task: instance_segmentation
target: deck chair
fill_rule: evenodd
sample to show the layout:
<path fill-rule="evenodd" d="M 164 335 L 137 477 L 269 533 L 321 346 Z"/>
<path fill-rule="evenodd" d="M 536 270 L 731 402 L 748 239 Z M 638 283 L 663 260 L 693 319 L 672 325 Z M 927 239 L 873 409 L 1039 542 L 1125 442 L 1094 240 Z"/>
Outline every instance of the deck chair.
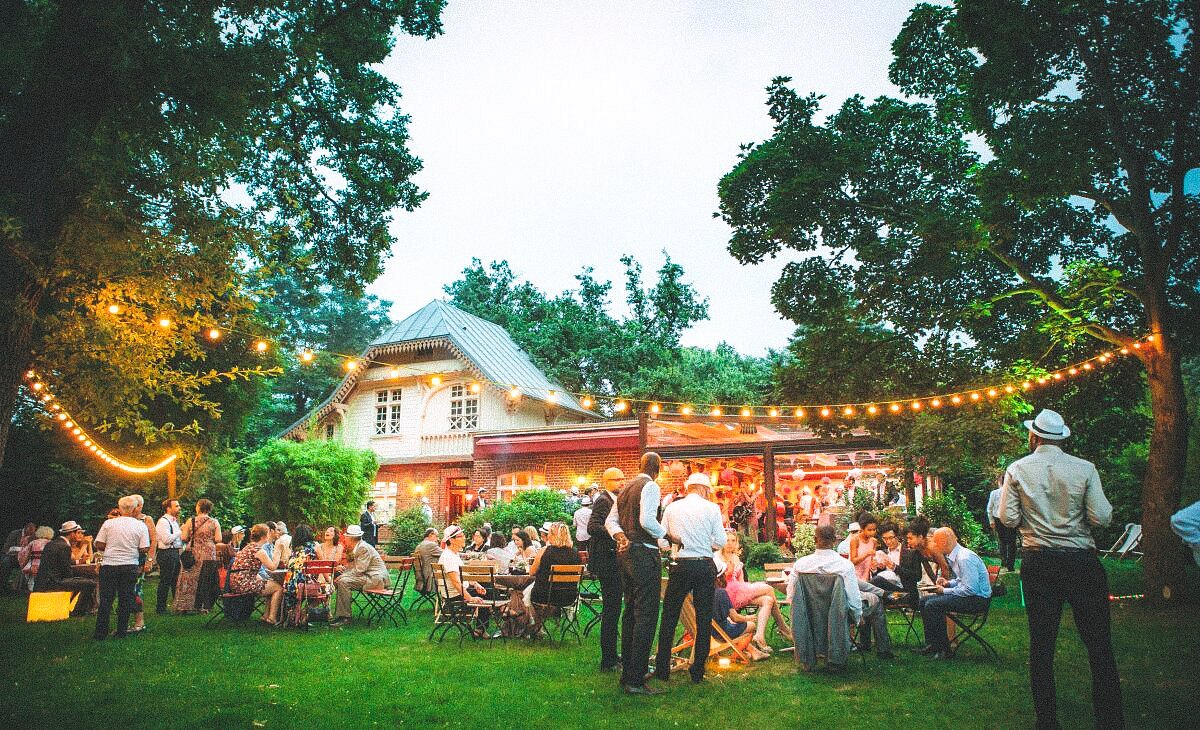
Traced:
<path fill-rule="evenodd" d="M 548 600 L 544 602 L 534 602 L 533 606 L 536 613 L 539 627 L 545 628 L 548 636 L 553 640 L 556 630 L 558 633 L 558 643 L 563 644 L 568 633 L 573 634 L 580 644 L 582 640 L 579 618 L 581 597 L 580 584 L 583 572 L 583 565 L 554 565 L 550 567 Z"/>
<path fill-rule="evenodd" d="M 694 661 L 695 649 L 695 638 L 699 631 L 693 598 L 690 593 L 685 599 L 680 612 L 680 621 L 684 626 L 685 634 L 681 642 L 672 648 L 672 669 L 688 669 Z M 709 658 L 718 657 L 724 654 L 729 654 L 731 659 L 743 663 L 750 663 L 751 657 L 736 645 L 733 640 L 716 621 L 711 620 L 709 629 L 711 633 Z"/>
<path fill-rule="evenodd" d="M 1123 532 L 1110 549 L 1102 552 L 1101 555 L 1108 557 L 1116 556 L 1118 560 L 1124 560 L 1127 555 L 1136 555 L 1139 562 L 1144 554 L 1139 550 L 1142 537 L 1142 525 L 1134 523 L 1127 523 Z"/>
<path fill-rule="evenodd" d="M 412 557 L 401 557 L 385 556 L 383 559 L 389 571 L 396 570 L 395 577 L 391 586 L 381 588 L 367 589 L 362 592 L 368 602 L 367 625 L 370 626 L 372 622 L 377 621 L 382 624 L 386 620 L 390 620 L 394 627 L 400 628 L 397 618 L 407 626 L 407 615 L 402 604 L 409 577 L 412 571 L 413 561 Z"/>
<path fill-rule="evenodd" d="M 438 641 L 442 641 L 451 629 L 458 630 L 460 645 L 464 637 L 472 635 L 477 608 L 460 597 L 445 598 L 450 593 L 449 584 L 444 568 L 439 562 L 432 565 L 436 594 L 434 602 L 434 623 L 428 638 L 430 641 L 439 634 Z"/>
<path fill-rule="evenodd" d="M 436 611 L 437 585 L 431 574 L 428 584 L 423 585 L 425 582 L 423 578 L 427 566 L 419 555 L 413 555 L 413 582 L 416 595 L 409 608 L 414 611 L 423 605 L 428 605 Z"/>

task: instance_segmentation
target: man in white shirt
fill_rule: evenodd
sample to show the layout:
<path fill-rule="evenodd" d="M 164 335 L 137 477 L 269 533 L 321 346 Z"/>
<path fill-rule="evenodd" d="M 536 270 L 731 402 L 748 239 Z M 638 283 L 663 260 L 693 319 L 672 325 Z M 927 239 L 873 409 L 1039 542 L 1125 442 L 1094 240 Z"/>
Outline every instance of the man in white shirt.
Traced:
<path fill-rule="evenodd" d="M 167 612 L 167 599 L 174 592 L 180 569 L 180 553 L 183 546 L 178 518 L 180 507 L 178 500 L 167 499 L 162 502 L 163 514 L 156 523 L 155 534 L 157 545 L 157 560 L 160 571 L 160 578 L 156 598 L 156 614 L 163 614 Z"/>
<path fill-rule="evenodd" d="M 795 576 L 802 573 L 836 574 L 841 577 L 847 603 L 847 610 L 854 625 L 869 624 L 874 637 L 878 658 L 892 660 L 891 641 L 888 631 L 884 606 L 879 595 L 860 591 L 858 577 L 851 562 L 837 553 L 833 548 L 836 543 L 836 534 L 832 526 L 824 525 L 816 529 L 814 539 L 817 548 L 812 554 L 799 558 L 792 567 L 792 578 L 788 583 L 787 593 L 789 601 L 793 598 L 795 590 Z M 860 633 L 859 650 L 868 645 L 868 640 Z"/>
<path fill-rule="evenodd" d="M 581 505 L 574 513 L 573 518 L 576 546 L 577 550 L 584 551 L 588 551 L 590 536 L 588 530 L 588 522 L 590 519 L 592 511 L 592 498 L 586 495 L 581 498 Z"/>
<path fill-rule="evenodd" d="M 99 530 L 94 541 L 95 551 L 103 553 L 99 573 L 99 607 L 93 639 L 100 640 L 107 639 L 113 602 L 117 599 L 117 624 L 115 636 L 124 639 L 128 634 L 129 620 L 135 609 L 135 593 L 139 569 L 140 556 L 149 552 L 150 544 L 150 535 L 144 523 L 132 517 L 137 502 L 131 495 L 119 499 L 118 505 L 121 515 L 106 521 Z"/>
<path fill-rule="evenodd" d="M 701 683 L 709 654 L 716 571 L 713 553 L 726 545 L 727 537 L 722 522 L 720 508 L 708 499 L 711 483 L 706 473 L 699 472 L 689 475 L 685 484 L 688 496 L 673 501 L 664 512 L 662 523 L 673 553 L 664 600 L 654 677 L 665 681 L 669 679 L 675 632 L 682 606 L 690 592 L 692 596 L 696 619 L 697 633 L 690 674 L 693 683 Z"/>
<path fill-rule="evenodd" d="M 428 497 L 423 496 L 421 499 L 421 510 L 426 523 L 432 526 L 434 514 L 430 505 Z"/>

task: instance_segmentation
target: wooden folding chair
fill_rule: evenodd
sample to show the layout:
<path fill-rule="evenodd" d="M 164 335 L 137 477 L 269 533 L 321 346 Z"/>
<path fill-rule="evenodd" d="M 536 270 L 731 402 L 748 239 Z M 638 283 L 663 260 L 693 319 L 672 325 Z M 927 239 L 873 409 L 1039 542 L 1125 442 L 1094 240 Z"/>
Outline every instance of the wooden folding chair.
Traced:
<path fill-rule="evenodd" d="M 501 634 L 500 608 L 508 603 L 507 590 L 496 583 L 497 564 L 493 561 L 481 560 L 464 564 L 461 575 L 465 595 L 469 583 L 475 583 L 482 587 L 485 594 L 481 597 L 472 595 L 471 602 L 476 608 L 476 615 L 483 633 L 488 637 Z M 495 629 L 491 629 L 494 623 Z"/>
<path fill-rule="evenodd" d="M 569 632 L 576 637 L 578 644 L 582 641 L 581 630 L 578 619 L 581 598 L 580 585 L 583 572 L 583 565 L 554 565 L 550 567 L 548 601 L 544 603 L 534 602 L 533 606 L 538 618 L 538 627 L 545 627 L 548 620 L 555 623 L 546 629 L 548 636 L 553 640 L 555 630 L 558 630 L 560 644 L 565 641 L 565 637 Z"/>
<path fill-rule="evenodd" d="M 466 602 L 462 597 L 446 598 L 450 593 L 449 582 L 443 566 L 439 563 L 432 564 L 434 584 L 436 588 L 436 597 L 434 603 L 434 623 L 428 638 L 431 641 L 440 630 L 439 642 L 444 639 L 449 630 L 454 629 L 459 632 L 459 644 L 463 638 L 472 634 L 477 611 L 475 606 Z"/>
<path fill-rule="evenodd" d="M 416 595 L 409 608 L 414 611 L 423 605 L 428 605 L 436 611 L 436 603 L 438 592 L 436 581 L 431 576 L 429 585 L 423 585 L 426 565 L 423 559 L 418 555 L 413 555 L 413 584 Z"/>
<path fill-rule="evenodd" d="M 409 577 L 412 571 L 413 561 L 412 557 L 402 557 L 384 556 L 383 559 L 390 572 L 396 570 L 394 581 L 390 587 L 367 589 L 363 591 L 369 605 L 367 619 L 368 626 L 377 619 L 381 624 L 385 619 L 389 620 L 398 628 L 397 616 L 407 626 L 407 616 L 402 604 Z"/>
<path fill-rule="evenodd" d="M 695 639 L 698 634 L 697 620 L 693 599 L 690 593 L 685 599 L 680 612 L 680 622 L 684 625 L 685 634 L 682 641 L 672 648 L 672 669 L 684 669 L 690 667 L 694 660 L 695 646 Z M 710 639 L 709 659 L 729 652 L 733 660 L 748 664 L 751 660 L 749 655 L 737 646 L 715 619 L 709 622 L 712 635 Z"/>

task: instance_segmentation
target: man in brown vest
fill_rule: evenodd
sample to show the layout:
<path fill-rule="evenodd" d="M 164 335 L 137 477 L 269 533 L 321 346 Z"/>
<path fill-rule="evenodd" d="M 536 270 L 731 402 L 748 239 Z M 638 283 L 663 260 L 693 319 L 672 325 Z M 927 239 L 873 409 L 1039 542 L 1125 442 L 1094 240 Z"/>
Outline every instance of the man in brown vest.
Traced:
<path fill-rule="evenodd" d="M 657 518 L 661 491 L 655 480 L 661 468 L 661 458 L 656 452 L 646 452 L 641 459 L 641 473 L 629 481 L 617 497 L 618 526 L 609 530 L 621 548 L 618 555 L 626 607 L 622 621 L 622 650 L 623 668 L 620 685 L 627 694 L 658 695 L 662 690 L 646 687 L 649 657 L 657 627 L 662 569 L 658 541 L 667 533 Z"/>

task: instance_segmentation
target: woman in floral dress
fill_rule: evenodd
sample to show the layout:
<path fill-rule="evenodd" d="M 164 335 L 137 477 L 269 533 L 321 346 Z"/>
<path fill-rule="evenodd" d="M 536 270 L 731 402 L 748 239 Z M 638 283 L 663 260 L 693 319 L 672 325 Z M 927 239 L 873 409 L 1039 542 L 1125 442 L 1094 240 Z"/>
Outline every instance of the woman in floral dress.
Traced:
<path fill-rule="evenodd" d="M 305 566 L 309 560 L 318 560 L 318 546 L 311 527 L 302 523 L 296 528 L 292 543 L 293 551 L 287 563 L 287 573 L 284 585 L 284 615 L 291 625 L 303 625 L 307 619 L 299 614 L 308 584 L 316 582 L 315 577 L 304 574 Z"/>
<path fill-rule="evenodd" d="M 187 521 L 181 529 L 181 536 L 187 542 L 195 558 L 193 566 L 188 569 L 181 568 L 172 609 L 177 613 L 206 612 L 213 606 L 219 592 L 216 548 L 217 538 L 221 533 L 218 521 L 211 517 L 213 502 L 201 498 L 196 505 L 196 516 Z"/>

